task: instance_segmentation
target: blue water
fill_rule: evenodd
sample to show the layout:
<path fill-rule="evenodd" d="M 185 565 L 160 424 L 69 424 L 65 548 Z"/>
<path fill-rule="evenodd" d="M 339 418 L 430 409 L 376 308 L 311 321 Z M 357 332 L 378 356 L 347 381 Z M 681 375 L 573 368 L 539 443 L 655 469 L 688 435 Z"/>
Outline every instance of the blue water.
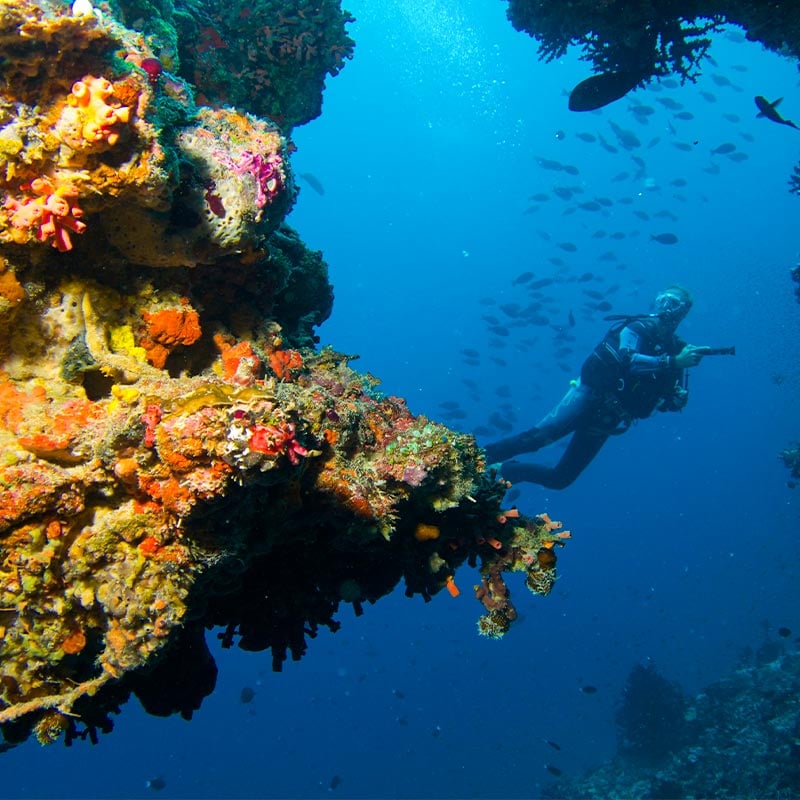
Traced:
<path fill-rule="evenodd" d="M 755 118 L 754 95 L 787 96 L 781 111 L 800 119 L 797 66 L 755 46 L 717 37 L 700 82 L 676 90 L 640 91 L 594 115 L 568 112 L 564 91 L 589 74 L 574 55 L 548 65 L 537 62 L 535 43 L 505 21 L 505 3 L 476 0 L 351 0 L 356 57 L 326 89 L 323 117 L 296 131 L 295 170 L 313 173 L 326 188 L 322 197 L 306 185 L 289 220 L 312 248 L 324 250 L 336 296 L 334 315 L 320 330 L 322 342 L 362 357 L 354 366 L 382 378 L 384 391 L 406 397 L 413 411 L 439 418 L 442 402 L 458 399 L 469 415 L 453 425 L 471 432 L 507 401 L 495 388 L 508 385 L 516 431 L 531 426 L 561 397 L 573 375 L 555 366 L 551 328 L 514 328 L 505 341 L 491 335 L 481 315 L 504 316 L 495 305 L 528 299 L 511 280 L 528 269 L 543 277 L 559 274 L 549 257 L 562 257 L 573 276 L 590 270 L 605 281 L 547 286 L 564 321 L 571 309 L 578 318 L 571 369 L 606 332 L 600 313 L 584 320 L 582 290 L 618 284 L 614 312 L 646 312 L 654 292 L 676 281 L 692 290 L 696 303 L 680 334 L 694 344 L 737 345 L 737 357 L 709 359 L 691 373 L 691 402 L 682 414 L 657 415 L 610 443 L 576 484 L 561 493 L 523 486 L 519 507 L 564 520 L 575 536 L 559 559 L 560 578 L 550 598 L 536 598 L 511 582 L 521 619 L 500 643 L 479 638 L 474 624 L 482 609 L 470 594 L 476 575 L 466 567 L 455 576 L 462 596 L 438 595 L 430 604 L 395 593 L 357 618 L 343 606 L 339 634 L 322 631 L 304 659 L 273 675 L 269 655 L 218 651 L 219 685 L 192 720 L 149 718 L 131 701 L 98 745 L 40 747 L 31 742 L 4 756 L 4 795 L 24 797 L 154 797 L 145 782 L 159 775 L 167 782 L 160 797 L 533 797 L 548 779 L 545 762 L 573 774 L 614 755 L 614 704 L 633 664 L 652 658 L 662 673 L 693 693 L 735 667 L 742 647 L 758 645 L 781 624 L 800 631 L 797 544 L 799 493 L 789 490 L 777 453 L 797 436 L 798 371 L 795 356 L 800 318 L 788 272 L 797 262 L 797 198 L 787 193 L 786 180 L 798 155 L 799 132 Z M 610 120 L 638 135 L 646 175 L 615 183 L 612 176 L 637 169 L 624 149 L 613 155 L 575 135 L 600 131 L 613 143 Z M 528 197 L 560 185 L 581 185 L 581 202 L 599 195 L 616 201 L 605 213 L 562 214 L 572 204 L 552 198 L 527 215 Z M 681 122 L 655 100 L 662 96 L 683 102 L 696 119 Z M 554 159 L 579 167 L 578 177 L 541 169 L 536 158 Z M 709 151 L 730 141 L 750 157 L 739 164 Z M 657 109 L 644 126 L 626 109 L 634 102 Z M 679 219 L 638 219 L 633 210 L 670 210 Z M 680 243 L 667 247 L 648 238 L 663 231 L 677 234 Z M 467 346 L 482 353 L 479 366 L 466 365 L 460 351 Z M 627 234 L 621 241 L 591 238 L 597 229 Z M 710 74 L 726 75 L 743 91 L 715 85 Z M 257 691 L 251 704 L 239 702 L 244 685 Z M 567 240 L 578 247 L 573 254 L 556 247 Z M 586 683 L 599 687 L 593 696 L 578 691 Z M 691 143 L 691 153 L 674 148 L 673 141 Z M 538 455 L 556 461 L 558 446 Z M 597 260 L 611 249 L 618 262 Z"/>

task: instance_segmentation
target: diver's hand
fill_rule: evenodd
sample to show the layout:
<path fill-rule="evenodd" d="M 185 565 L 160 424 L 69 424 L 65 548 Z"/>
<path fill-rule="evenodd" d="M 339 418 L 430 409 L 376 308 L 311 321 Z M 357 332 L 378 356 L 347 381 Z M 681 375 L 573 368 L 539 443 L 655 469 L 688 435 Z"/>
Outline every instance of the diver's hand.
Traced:
<path fill-rule="evenodd" d="M 690 345 L 686 345 L 679 354 L 674 357 L 675 366 L 680 369 L 697 366 L 709 348 Z"/>
<path fill-rule="evenodd" d="M 679 386 L 674 390 L 671 400 L 671 404 L 672 410 L 680 411 L 687 406 L 689 394 L 687 390 Z"/>

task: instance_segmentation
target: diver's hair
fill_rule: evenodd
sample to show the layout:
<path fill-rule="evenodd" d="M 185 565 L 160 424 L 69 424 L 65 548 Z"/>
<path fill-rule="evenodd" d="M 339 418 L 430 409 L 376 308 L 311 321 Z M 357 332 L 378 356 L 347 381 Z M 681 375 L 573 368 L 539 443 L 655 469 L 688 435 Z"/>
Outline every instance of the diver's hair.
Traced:
<path fill-rule="evenodd" d="M 660 294 L 668 292 L 680 296 L 683 302 L 687 306 L 687 310 L 693 306 L 693 298 L 690 292 L 684 287 L 674 283 L 673 285 L 666 287 Z"/>

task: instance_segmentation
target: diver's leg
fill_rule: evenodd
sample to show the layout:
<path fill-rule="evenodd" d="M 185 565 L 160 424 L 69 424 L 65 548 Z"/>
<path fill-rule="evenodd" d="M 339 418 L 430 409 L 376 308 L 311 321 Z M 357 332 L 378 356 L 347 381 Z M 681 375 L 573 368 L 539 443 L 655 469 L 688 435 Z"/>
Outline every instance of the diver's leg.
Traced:
<path fill-rule="evenodd" d="M 513 483 L 524 482 L 532 482 L 550 489 L 562 489 L 572 484 L 598 453 L 608 438 L 606 434 L 580 430 L 575 433 L 560 460 L 554 467 L 512 461 L 503 465 L 502 476 Z"/>
<path fill-rule="evenodd" d="M 569 390 L 556 407 L 545 416 L 535 427 L 523 432 L 491 444 L 486 447 L 487 463 L 501 462 L 525 452 L 534 452 L 574 431 L 581 419 L 595 407 L 596 397 L 591 390 L 579 384 Z"/>

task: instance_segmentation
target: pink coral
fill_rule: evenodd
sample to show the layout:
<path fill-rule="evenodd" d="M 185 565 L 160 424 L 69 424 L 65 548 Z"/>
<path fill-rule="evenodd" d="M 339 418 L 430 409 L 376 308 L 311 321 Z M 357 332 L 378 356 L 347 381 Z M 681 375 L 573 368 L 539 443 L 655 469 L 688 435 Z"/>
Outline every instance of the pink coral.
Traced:
<path fill-rule="evenodd" d="M 271 153 L 266 156 L 250 151 L 244 151 L 235 162 L 227 153 L 218 153 L 217 155 L 222 163 L 237 175 L 250 174 L 254 177 L 256 185 L 256 207 L 262 208 L 275 197 L 283 186 L 283 175 L 281 167 L 283 162 L 282 155 L 275 153 Z"/>
<path fill-rule="evenodd" d="M 12 229 L 11 235 L 14 240 L 23 243 L 22 239 L 14 235 L 13 230 L 27 232 L 36 228 L 36 238 L 43 243 L 52 238 L 52 245 L 62 252 L 72 250 L 71 232 L 81 234 L 86 228 L 86 224 L 80 221 L 84 211 L 70 201 L 78 195 L 74 188 L 67 186 L 55 187 L 47 178 L 37 178 L 30 183 L 29 189 L 39 196 L 19 199 L 8 197 L 3 207 L 10 212 L 9 219 Z"/>

